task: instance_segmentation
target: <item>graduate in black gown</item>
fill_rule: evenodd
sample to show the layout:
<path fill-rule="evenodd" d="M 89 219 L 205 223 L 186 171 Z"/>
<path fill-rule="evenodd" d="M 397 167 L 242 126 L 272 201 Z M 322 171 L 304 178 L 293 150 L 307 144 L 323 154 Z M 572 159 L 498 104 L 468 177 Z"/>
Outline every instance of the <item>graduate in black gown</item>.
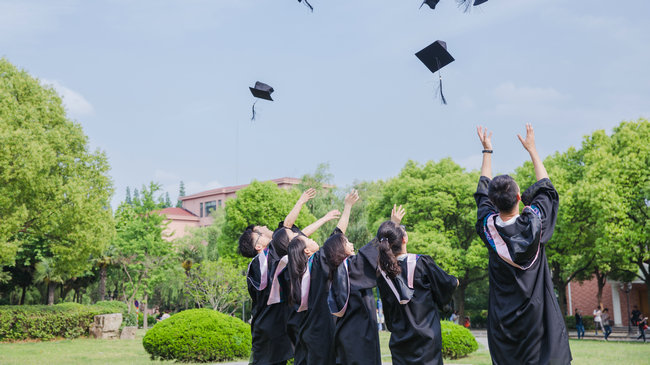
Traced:
<path fill-rule="evenodd" d="M 493 364 L 570 364 L 572 359 L 564 319 L 556 299 L 544 247 L 552 236 L 558 211 L 559 197 L 536 150 L 533 127 L 528 123 L 526 138 L 518 137 L 524 147 L 529 153 L 533 164 L 537 182 L 520 195 L 519 187 L 509 175 L 499 175 L 492 180 L 491 158 L 492 154 L 491 133 L 487 135 L 487 129 L 478 128 L 478 134 L 484 149 L 480 180 L 474 197 L 478 208 L 476 230 L 489 251 L 489 286 L 488 341 Z M 519 213 L 519 200 L 526 205 Z"/>
<path fill-rule="evenodd" d="M 335 350 L 338 364 L 349 365 L 381 365 L 381 361 L 375 299 L 373 289 L 376 285 L 377 279 L 378 250 L 376 239 L 362 247 L 355 256 L 354 247 L 343 233 L 337 233 L 328 238 L 321 249 L 326 258 L 330 273 L 331 286 L 328 295 L 328 305 L 332 314 L 336 316 L 336 325 L 334 339 Z"/>
<path fill-rule="evenodd" d="M 290 287 L 290 293 L 289 302 L 292 309 L 288 321 L 289 325 L 288 331 L 295 334 L 294 365 L 328 365 L 335 364 L 334 338 L 335 326 L 335 318 L 330 312 L 327 302 L 329 286 L 329 268 L 325 257 L 319 249 L 319 245 L 315 241 L 303 236 L 296 236 L 290 243 L 288 247 L 288 268 Z M 332 234 L 344 234 L 347 228 L 352 207 L 358 200 L 357 191 L 353 191 L 345 197 L 345 205 L 337 226 Z"/>
<path fill-rule="evenodd" d="M 252 300 L 252 316 L 251 323 L 252 345 L 251 364 L 262 365 L 285 364 L 287 360 L 293 357 L 293 345 L 286 331 L 287 318 L 289 311 L 287 301 L 278 301 L 273 304 L 268 304 L 271 294 L 272 281 L 277 267 L 284 264 L 280 261 L 287 253 L 288 242 L 297 235 L 303 234 L 309 236 L 328 220 L 338 218 L 338 212 L 334 211 L 310 225 L 302 231 L 294 225 L 302 207 L 305 203 L 315 196 L 315 189 L 309 189 L 303 193 L 284 221 L 280 222 L 277 229 L 273 232 L 265 226 L 252 225 L 247 227 L 239 239 L 238 251 L 242 256 L 254 258 L 249 265 L 247 274 L 248 290 Z"/>
<path fill-rule="evenodd" d="M 405 211 L 400 206 L 393 209 L 392 219 L 381 224 L 376 237 L 379 243 L 379 268 L 380 274 L 377 284 L 382 300 L 386 325 L 391 334 L 389 345 L 392 356 L 392 363 L 396 365 L 443 365 L 441 331 L 439 309 L 451 301 L 452 295 L 458 285 L 457 278 L 448 274 L 438 266 L 430 256 L 407 253 L 408 234 L 400 223 Z"/>

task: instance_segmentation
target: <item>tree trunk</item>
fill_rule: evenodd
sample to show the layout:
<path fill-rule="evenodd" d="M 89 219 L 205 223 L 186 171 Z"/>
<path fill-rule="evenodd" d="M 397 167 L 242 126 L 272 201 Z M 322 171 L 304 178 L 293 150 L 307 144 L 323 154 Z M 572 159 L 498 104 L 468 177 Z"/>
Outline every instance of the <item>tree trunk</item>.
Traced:
<path fill-rule="evenodd" d="M 99 294 L 99 300 L 104 302 L 105 298 L 106 282 L 107 274 L 107 270 L 105 265 L 100 266 L 100 279 L 98 288 Z"/>
<path fill-rule="evenodd" d="M 602 274 L 597 268 L 595 272 L 598 286 L 597 297 L 598 305 L 601 310 L 603 309 L 602 300 L 602 295 L 604 287 L 606 283 L 606 276 L 603 272 Z"/>
<path fill-rule="evenodd" d="M 26 289 L 28 287 L 24 286 L 22 287 L 22 291 L 21 298 L 19 304 L 22 305 L 24 305 L 25 301 Z"/>
<path fill-rule="evenodd" d="M 143 327 L 146 331 L 148 327 L 147 304 L 148 306 L 148 295 L 145 291 L 144 299 L 142 304 L 143 308 Z"/>
<path fill-rule="evenodd" d="M 559 267 L 559 263 L 556 262 L 552 264 L 552 281 L 554 285 L 558 292 L 558 303 L 560 307 L 562 315 L 571 315 L 567 311 L 566 285 L 567 285 L 566 281 L 561 278 L 561 271 Z"/>
<path fill-rule="evenodd" d="M 48 290 L 47 305 L 53 305 L 54 303 L 54 298 L 56 286 L 57 284 L 53 282 L 49 282 L 48 285 Z"/>
<path fill-rule="evenodd" d="M 464 320 L 465 316 L 464 310 L 465 302 L 465 293 L 468 283 L 468 281 L 464 279 L 459 279 L 459 285 L 456 289 L 455 293 L 454 293 L 456 308 L 455 308 L 458 312 L 459 319 L 459 323 L 462 324 Z"/>

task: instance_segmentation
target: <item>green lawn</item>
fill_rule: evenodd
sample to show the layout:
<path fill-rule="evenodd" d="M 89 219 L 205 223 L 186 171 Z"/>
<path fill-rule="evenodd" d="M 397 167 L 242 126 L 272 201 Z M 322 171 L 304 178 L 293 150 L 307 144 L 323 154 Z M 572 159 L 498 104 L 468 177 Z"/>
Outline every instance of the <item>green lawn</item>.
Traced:
<path fill-rule="evenodd" d="M 105 340 L 83 339 L 42 342 L 0 343 L 0 364 L 6 365 L 15 364 L 45 364 L 49 365 L 66 364 L 160 364 L 165 363 L 150 360 L 141 343 L 145 331 L 139 330 L 137 340 Z M 569 340 L 574 359 L 573 365 L 624 364 L 629 365 L 648 364 L 650 357 L 650 344 L 622 342 L 606 342 L 594 340 Z M 479 344 L 479 350 L 468 357 L 462 359 L 445 361 L 444 363 L 453 364 L 491 365 L 491 361 L 488 350 Z M 380 335 L 383 360 L 386 364 L 390 362 L 390 352 L 388 346 L 389 333 L 383 331 Z"/>

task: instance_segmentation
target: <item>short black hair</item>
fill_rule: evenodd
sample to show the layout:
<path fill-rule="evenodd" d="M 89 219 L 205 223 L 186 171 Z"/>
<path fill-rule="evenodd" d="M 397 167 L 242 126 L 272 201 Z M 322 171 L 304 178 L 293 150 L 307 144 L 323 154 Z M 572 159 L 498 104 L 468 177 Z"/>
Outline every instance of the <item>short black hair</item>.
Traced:
<path fill-rule="evenodd" d="M 255 225 L 249 225 L 244 231 L 240 237 L 238 243 L 238 253 L 243 256 L 251 258 L 255 257 L 258 253 L 254 246 L 254 241 L 255 243 L 253 232 L 254 234 L 254 229 Z"/>
<path fill-rule="evenodd" d="M 500 175 L 492 179 L 488 185 L 488 198 L 497 208 L 501 212 L 508 212 L 512 210 L 518 202 L 517 195 L 519 191 L 516 183 L 513 178 L 508 175 Z"/>

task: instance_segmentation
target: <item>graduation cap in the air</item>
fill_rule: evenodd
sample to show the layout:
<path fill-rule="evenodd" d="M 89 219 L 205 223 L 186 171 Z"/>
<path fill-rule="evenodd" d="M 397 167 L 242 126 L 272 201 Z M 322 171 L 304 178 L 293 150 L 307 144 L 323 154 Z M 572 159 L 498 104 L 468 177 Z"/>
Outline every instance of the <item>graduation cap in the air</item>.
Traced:
<path fill-rule="evenodd" d="M 442 68 L 455 60 L 447 50 L 445 41 L 438 40 L 416 53 L 416 57 L 433 73 L 438 72 L 439 78 L 439 91 L 442 103 L 447 105 L 447 103 L 442 90 L 442 78 L 440 72 L 441 67 Z"/>
<path fill-rule="evenodd" d="M 473 6 L 477 6 L 488 1 L 489 0 L 459 0 L 459 7 L 465 7 L 465 12 L 469 11 L 470 8 L 473 4 Z M 427 4 L 431 9 L 435 9 L 436 5 L 438 4 L 440 0 L 424 0 L 420 6 L 420 8 L 425 4 Z"/>
<path fill-rule="evenodd" d="M 253 96 L 256 98 L 272 101 L 271 94 L 275 91 L 272 87 L 264 83 L 257 81 L 254 87 L 249 87 L 250 90 Z M 255 107 L 257 100 L 253 103 L 252 110 L 252 116 L 251 120 L 255 120 L 255 114 L 256 116 Z"/>

